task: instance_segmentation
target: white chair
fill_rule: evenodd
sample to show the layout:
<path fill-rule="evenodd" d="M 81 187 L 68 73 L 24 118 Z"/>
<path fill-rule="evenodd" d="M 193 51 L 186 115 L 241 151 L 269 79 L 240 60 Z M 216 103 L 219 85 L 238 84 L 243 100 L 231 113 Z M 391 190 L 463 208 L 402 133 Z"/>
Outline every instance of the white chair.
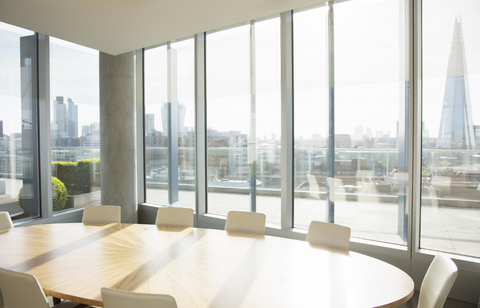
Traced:
<path fill-rule="evenodd" d="M 247 212 L 237 211 L 228 211 L 225 227 L 225 231 L 230 232 L 240 232 L 247 233 L 264 235 L 265 233 L 266 216 L 262 213 Z"/>
<path fill-rule="evenodd" d="M 82 222 L 85 224 L 96 223 L 121 223 L 121 207 L 113 205 L 100 205 L 98 206 L 86 206 L 84 209 Z"/>
<path fill-rule="evenodd" d="M 36 277 L 30 274 L 18 272 L 0 268 L 0 288 L 2 291 L 5 307 L 12 308 L 23 308 L 27 307 L 44 308 L 50 308 L 48 301 Z M 73 302 L 65 301 L 54 306 L 56 308 L 72 308 L 77 306 L 80 304 Z"/>
<path fill-rule="evenodd" d="M 193 227 L 194 223 L 194 213 L 193 209 L 186 208 L 172 207 L 159 207 L 157 213 L 156 220 L 155 224 L 159 226 L 170 226 L 189 227 Z"/>
<path fill-rule="evenodd" d="M 5 211 L 1 211 L 3 212 L 0 212 L 0 231 L 14 228 L 9 212 Z"/>
<path fill-rule="evenodd" d="M 351 233 L 351 229 L 348 227 L 336 224 L 317 221 L 312 221 L 310 224 L 307 235 L 305 240 L 313 244 L 318 244 L 340 249 L 349 250 L 350 237 Z"/>
<path fill-rule="evenodd" d="M 454 262 L 443 254 L 438 253 L 433 260 L 429 267 L 421 285 L 420 290 L 417 308 L 442 308 L 455 281 L 458 274 L 458 269 Z"/>
<path fill-rule="evenodd" d="M 178 308 L 175 300 L 171 295 L 161 294 L 139 293 L 119 290 L 103 287 L 101 290 L 103 305 L 104 303 L 104 308 L 129 308 L 133 307 L 144 308 Z"/>

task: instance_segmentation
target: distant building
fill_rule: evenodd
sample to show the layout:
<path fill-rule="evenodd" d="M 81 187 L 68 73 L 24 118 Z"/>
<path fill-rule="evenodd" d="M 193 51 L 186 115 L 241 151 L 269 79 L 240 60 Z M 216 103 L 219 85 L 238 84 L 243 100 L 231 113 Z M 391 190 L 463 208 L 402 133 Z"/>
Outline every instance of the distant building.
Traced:
<path fill-rule="evenodd" d="M 82 125 L 82 136 L 86 136 L 91 134 L 91 126 L 89 125 Z"/>
<path fill-rule="evenodd" d="M 480 148 L 480 125 L 474 125 L 474 129 L 476 144 L 477 149 Z"/>
<path fill-rule="evenodd" d="M 338 148 L 349 148 L 352 146 L 351 137 L 349 134 L 336 134 L 335 137 L 335 147 Z"/>
<path fill-rule="evenodd" d="M 3 131 L 3 121 L 0 121 L 0 138 L 2 138 L 4 136 Z"/>
<path fill-rule="evenodd" d="M 67 119 L 67 136 L 73 138 L 77 138 L 78 136 L 78 106 L 73 103 L 72 99 L 68 98 L 68 106 L 67 110 L 68 114 Z"/>
<path fill-rule="evenodd" d="M 53 104 L 53 124 L 52 131 L 54 138 L 62 138 L 67 136 L 67 107 L 62 96 L 57 96 Z"/>
<path fill-rule="evenodd" d="M 437 143 L 437 148 L 454 149 L 475 149 L 476 145 L 472 119 L 472 113 L 469 94 L 468 81 L 468 75 L 466 71 L 466 63 L 463 36 L 460 18 L 455 19 L 452 45 L 448 64 L 446 84 L 440 126 Z"/>
<path fill-rule="evenodd" d="M 155 127 L 155 114 L 145 114 L 145 133 L 147 137 L 150 133 L 154 133 L 156 132 Z"/>

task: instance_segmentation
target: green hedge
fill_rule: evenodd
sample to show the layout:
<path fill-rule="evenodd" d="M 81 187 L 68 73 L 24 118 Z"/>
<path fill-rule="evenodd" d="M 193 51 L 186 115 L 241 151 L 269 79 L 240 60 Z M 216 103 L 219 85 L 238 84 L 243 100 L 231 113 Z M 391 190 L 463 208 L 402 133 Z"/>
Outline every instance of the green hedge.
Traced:
<path fill-rule="evenodd" d="M 78 193 L 90 193 L 92 184 L 94 181 L 95 171 L 100 163 L 100 159 L 82 159 L 77 162 L 77 183 Z"/>
<path fill-rule="evenodd" d="M 77 163 L 71 162 L 56 161 L 52 163 L 52 174 L 56 176 L 59 180 L 63 182 L 67 190 L 68 194 L 73 195 L 77 193 L 77 186 L 78 178 L 77 167 Z"/>
<path fill-rule="evenodd" d="M 53 211 L 58 211 L 63 210 L 67 202 L 67 190 L 64 184 L 58 178 L 54 177 L 52 177 L 52 197 Z M 23 209 L 23 187 L 19 190 L 18 201 L 19 206 Z"/>
<path fill-rule="evenodd" d="M 94 177 L 99 169 L 100 163 L 100 159 L 93 159 L 83 159 L 76 162 L 68 162 L 58 161 L 52 162 L 52 174 L 56 175 L 56 177 L 64 183 L 69 195 L 73 195 L 87 193 L 91 192 L 91 186 L 95 183 L 100 181 Z"/>

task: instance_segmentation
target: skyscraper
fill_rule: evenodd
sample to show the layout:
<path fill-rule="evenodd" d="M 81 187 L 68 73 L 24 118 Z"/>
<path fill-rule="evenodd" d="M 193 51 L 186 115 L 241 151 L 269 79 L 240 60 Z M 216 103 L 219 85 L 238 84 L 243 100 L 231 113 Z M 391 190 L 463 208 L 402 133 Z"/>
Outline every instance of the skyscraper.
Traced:
<path fill-rule="evenodd" d="M 155 119 L 154 114 L 145 114 L 145 133 L 147 136 L 150 132 L 151 133 L 155 132 Z"/>
<path fill-rule="evenodd" d="M 437 145 L 438 148 L 455 149 L 476 149 L 473 125 L 468 83 L 468 78 L 461 21 L 460 18 L 456 18 L 454 28 L 452 45 L 448 63 L 447 76 L 440 126 Z"/>
<path fill-rule="evenodd" d="M 0 121 L 0 138 L 4 137 L 3 136 L 3 121 Z"/>
<path fill-rule="evenodd" d="M 67 131 L 67 108 L 65 103 L 64 102 L 64 98 L 61 96 L 57 96 L 54 102 L 53 103 L 53 123 L 54 123 L 52 131 L 53 132 L 55 137 L 66 137 Z"/>
<path fill-rule="evenodd" d="M 78 136 L 78 106 L 73 103 L 72 99 L 68 98 L 68 106 L 67 129 L 67 133 L 68 137 L 77 138 Z"/>
<path fill-rule="evenodd" d="M 64 102 L 64 96 L 57 96 L 53 104 L 53 115 L 52 136 L 55 138 L 64 138 L 68 137 L 73 138 L 78 138 L 78 106 L 74 103 L 72 99 L 67 98 L 67 103 Z"/>

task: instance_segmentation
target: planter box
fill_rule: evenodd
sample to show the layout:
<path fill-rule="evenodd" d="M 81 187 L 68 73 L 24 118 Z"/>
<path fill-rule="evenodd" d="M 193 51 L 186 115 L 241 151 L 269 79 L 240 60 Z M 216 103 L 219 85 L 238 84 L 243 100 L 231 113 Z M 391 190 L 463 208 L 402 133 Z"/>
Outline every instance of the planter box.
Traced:
<path fill-rule="evenodd" d="M 67 196 L 68 200 L 65 209 L 70 208 L 82 208 L 86 206 L 87 205 L 98 203 L 101 201 L 101 191 L 94 191 L 94 192 L 76 195 L 69 195 Z"/>

